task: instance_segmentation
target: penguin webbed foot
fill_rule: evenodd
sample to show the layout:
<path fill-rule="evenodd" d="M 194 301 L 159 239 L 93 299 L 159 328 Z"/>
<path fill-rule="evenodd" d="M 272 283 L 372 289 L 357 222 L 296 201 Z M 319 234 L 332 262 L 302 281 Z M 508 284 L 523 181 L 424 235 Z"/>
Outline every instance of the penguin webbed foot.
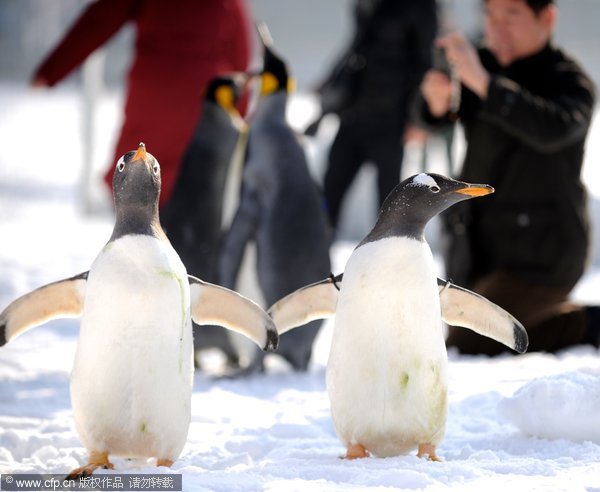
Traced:
<path fill-rule="evenodd" d="M 66 476 L 66 480 L 78 480 L 92 475 L 94 471 L 100 468 L 103 469 L 113 469 L 114 465 L 108 461 L 108 453 L 90 453 L 89 463 L 73 470 Z"/>
<path fill-rule="evenodd" d="M 341 458 L 343 459 L 352 460 L 361 458 L 365 458 L 370 457 L 369 453 L 363 445 L 359 444 L 348 444 L 347 447 L 346 455 Z"/>
<path fill-rule="evenodd" d="M 427 461 L 442 462 L 442 459 L 437 456 L 436 451 L 436 446 L 431 444 L 419 444 L 417 453 L 417 457 L 420 458 L 427 457 Z"/>

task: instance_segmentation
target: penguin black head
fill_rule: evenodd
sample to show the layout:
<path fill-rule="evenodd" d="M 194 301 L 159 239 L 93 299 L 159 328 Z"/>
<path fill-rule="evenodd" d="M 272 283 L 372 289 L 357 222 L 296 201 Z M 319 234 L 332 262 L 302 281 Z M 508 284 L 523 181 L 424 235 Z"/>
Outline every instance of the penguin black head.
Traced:
<path fill-rule="evenodd" d="M 424 241 L 423 231 L 428 221 L 438 214 L 454 204 L 464 200 L 493 193 L 494 189 L 490 185 L 472 184 L 465 183 L 437 174 L 418 174 L 407 179 L 396 186 L 385 200 L 382 206 L 375 226 L 361 244 L 388 237 L 405 236 Z"/>
<path fill-rule="evenodd" d="M 269 46 L 264 46 L 264 56 L 263 69 L 261 73 L 261 95 L 265 96 L 281 90 L 288 92 L 291 90 L 291 81 L 286 64 L 283 59 L 276 55 L 274 51 Z"/>
<path fill-rule="evenodd" d="M 273 49 L 273 41 L 267 26 L 263 23 L 257 24 L 257 30 L 264 49 L 263 58 L 263 67 L 260 74 L 261 80 L 261 84 L 260 95 L 265 96 L 282 90 L 288 93 L 292 92 L 294 84 L 292 78 L 290 77 L 286 62 Z"/>
<path fill-rule="evenodd" d="M 113 176 L 113 192 L 115 207 L 117 215 L 117 220 L 113 234 L 138 233 L 148 233 L 158 222 L 158 203 L 161 186 L 160 166 L 157 160 L 150 154 L 146 150 L 144 143 L 140 143 L 137 151 L 129 151 L 118 160 Z"/>
<path fill-rule="evenodd" d="M 231 74 L 227 75 L 220 75 L 213 78 L 208 84 L 205 95 L 205 99 L 213 102 L 228 112 L 237 112 L 236 105 L 248 77 L 243 74 Z"/>
<path fill-rule="evenodd" d="M 113 176 L 113 190 L 115 205 L 117 208 L 122 204 L 137 204 L 151 206 L 157 202 L 160 193 L 161 183 L 160 166 L 157 160 L 147 151 L 144 143 L 140 143 L 137 151 L 130 151 L 125 154 L 118 160 Z"/>

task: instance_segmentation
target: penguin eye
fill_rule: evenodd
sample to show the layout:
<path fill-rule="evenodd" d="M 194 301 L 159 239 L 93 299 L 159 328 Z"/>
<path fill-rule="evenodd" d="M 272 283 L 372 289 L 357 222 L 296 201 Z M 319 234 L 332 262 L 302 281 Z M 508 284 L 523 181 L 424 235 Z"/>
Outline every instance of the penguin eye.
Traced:
<path fill-rule="evenodd" d="M 153 167 L 153 171 L 156 176 L 158 174 L 160 170 L 160 165 L 159 167 L 158 163 L 155 163 Z"/>
<path fill-rule="evenodd" d="M 433 185 L 428 188 L 434 193 L 438 193 L 440 190 L 440 189 L 437 185 Z"/>
<path fill-rule="evenodd" d="M 125 166 L 125 165 L 123 161 L 119 161 L 117 165 L 117 168 L 119 172 L 122 172 L 124 170 Z"/>

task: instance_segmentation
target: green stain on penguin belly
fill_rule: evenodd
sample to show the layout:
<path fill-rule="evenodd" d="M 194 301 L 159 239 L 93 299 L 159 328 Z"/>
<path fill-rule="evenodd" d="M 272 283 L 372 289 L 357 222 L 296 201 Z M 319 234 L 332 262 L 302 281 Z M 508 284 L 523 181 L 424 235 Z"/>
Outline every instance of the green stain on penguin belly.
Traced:
<path fill-rule="evenodd" d="M 184 301 L 184 285 L 183 280 L 178 274 L 173 271 L 166 270 L 162 270 L 158 272 L 160 276 L 175 280 L 177 281 L 179 289 L 180 297 L 181 323 L 180 338 L 179 336 L 180 351 L 178 364 L 180 373 L 184 372 L 183 371 L 183 342 L 184 334 L 186 323 L 186 307 Z"/>
<path fill-rule="evenodd" d="M 403 372 L 400 376 L 400 387 L 402 390 L 406 390 L 407 387 L 409 382 L 410 378 L 409 374 L 407 372 Z"/>

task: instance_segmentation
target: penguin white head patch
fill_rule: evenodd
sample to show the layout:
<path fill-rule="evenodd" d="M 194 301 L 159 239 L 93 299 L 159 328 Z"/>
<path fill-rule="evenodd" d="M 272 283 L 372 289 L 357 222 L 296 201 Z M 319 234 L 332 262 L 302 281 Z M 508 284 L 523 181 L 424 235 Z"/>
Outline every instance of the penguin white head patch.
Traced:
<path fill-rule="evenodd" d="M 414 177 L 411 184 L 418 186 L 425 186 L 430 188 L 435 187 L 439 190 L 439 186 L 432 176 L 428 174 L 422 173 L 415 176 Z"/>

